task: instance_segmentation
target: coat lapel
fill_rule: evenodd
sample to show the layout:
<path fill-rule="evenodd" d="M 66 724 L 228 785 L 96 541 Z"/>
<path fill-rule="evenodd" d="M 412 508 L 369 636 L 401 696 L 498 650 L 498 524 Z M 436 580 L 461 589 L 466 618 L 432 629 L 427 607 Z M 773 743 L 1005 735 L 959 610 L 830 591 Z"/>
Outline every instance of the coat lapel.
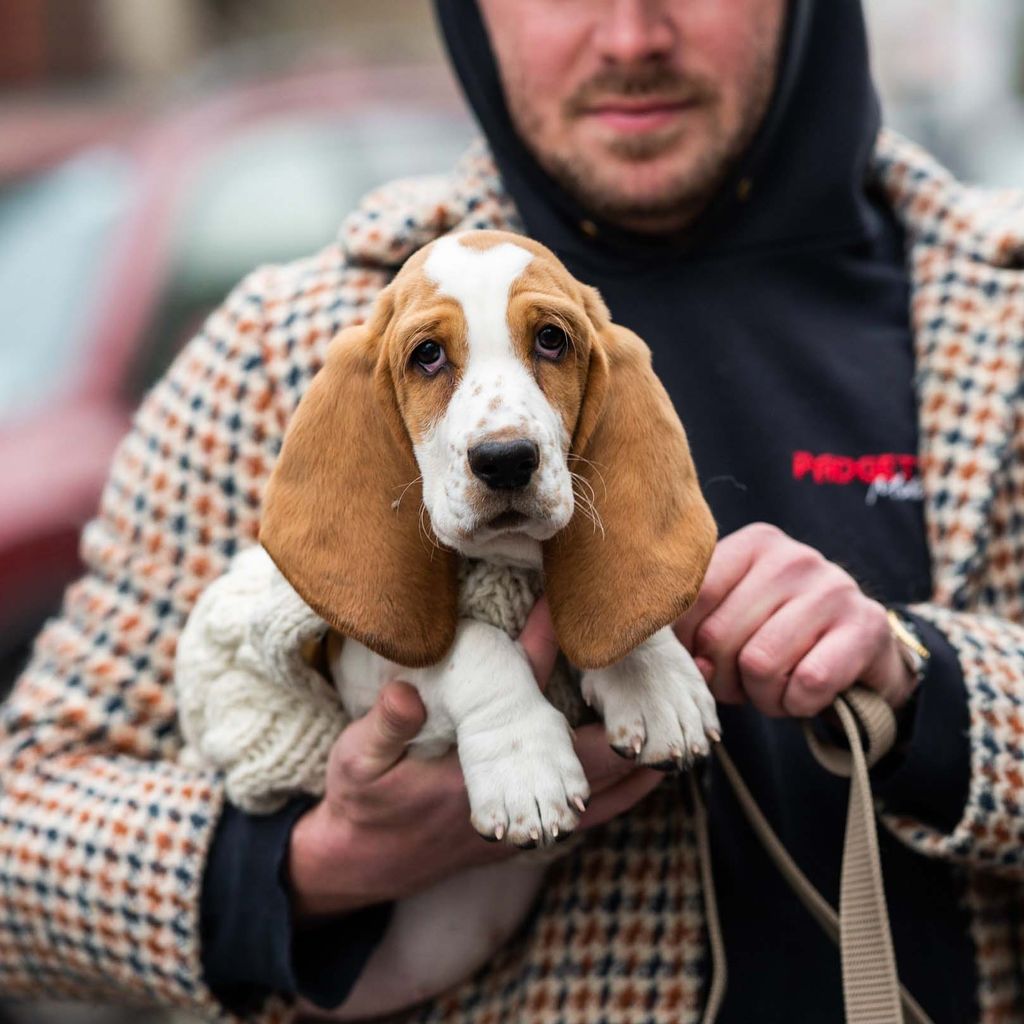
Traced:
<path fill-rule="evenodd" d="M 1024 364 L 1024 196 L 1013 193 L 990 193 L 963 187 L 921 150 L 888 134 L 882 134 L 876 156 L 876 176 L 906 228 L 912 281 L 912 311 L 917 363 L 916 385 L 920 410 L 920 449 L 935 602 L 955 608 L 967 608 L 978 604 L 988 542 L 995 524 L 993 504 L 1012 452 L 1011 441 L 1020 424 Z"/>

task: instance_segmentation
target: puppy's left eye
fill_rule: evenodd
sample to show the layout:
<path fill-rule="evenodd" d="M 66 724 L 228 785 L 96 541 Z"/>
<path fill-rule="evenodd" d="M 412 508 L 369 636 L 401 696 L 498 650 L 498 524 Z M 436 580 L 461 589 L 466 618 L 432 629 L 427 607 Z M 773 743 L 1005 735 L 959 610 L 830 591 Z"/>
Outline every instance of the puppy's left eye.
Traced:
<path fill-rule="evenodd" d="M 434 340 L 429 339 L 420 343 L 413 351 L 411 361 L 428 376 L 432 376 L 440 370 L 447 362 L 444 348 Z"/>
<path fill-rule="evenodd" d="M 551 360 L 560 360 L 565 354 L 568 348 L 569 341 L 566 332 L 558 326 L 552 324 L 548 324 L 541 327 L 537 332 L 535 339 L 535 350 L 539 356 Z"/>

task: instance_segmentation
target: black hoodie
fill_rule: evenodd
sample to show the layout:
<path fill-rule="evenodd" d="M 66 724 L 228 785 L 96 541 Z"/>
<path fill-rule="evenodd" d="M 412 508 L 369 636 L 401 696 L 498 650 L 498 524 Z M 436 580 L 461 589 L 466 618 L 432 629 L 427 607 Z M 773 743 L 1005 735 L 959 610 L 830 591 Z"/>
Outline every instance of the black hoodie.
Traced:
<path fill-rule="evenodd" d="M 868 593 L 889 604 L 925 600 L 931 588 L 919 482 L 914 464 L 917 442 L 908 282 L 900 227 L 880 196 L 869 187 L 869 167 L 880 118 L 859 0 L 791 0 L 775 92 L 760 132 L 713 202 L 681 238 L 642 237 L 599 223 L 583 208 L 545 173 L 512 128 L 484 23 L 473 0 L 434 0 L 451 59 L 528 234 L 552 248 L 578 277 L 600 289 L 615 319 L 637 331 L 653 349 L 655 367 L 685 423 L 702 483 L 723 535 L 758 519 L 774 523 L 848 569 Z M 730 987 L 719 1022 L 842 1020 L 838 954 L 781 881 L 746 825 L 723 779 L 713 770 L 709 788 L 714 861 L 728 952 Z M 816 768 L 796 722 L 766 719 L 749 708 L 724 708 L 725 740 L 766 813 L 805 872 L 836 903 L 846 786 Z M 975 1020 L 973 957 L 957 882 L 949 868 L 914 854 L 882 833 L 886 880 L 901 977 L 938 1022 Z M 936 655 L 907 728 L 910 749 L 876 774 L 876 792 L 888 805 L 948 830 L 964 807 L 969 772 L 966 705 L 957 659 L 939 633 L 917 622 Z"/>

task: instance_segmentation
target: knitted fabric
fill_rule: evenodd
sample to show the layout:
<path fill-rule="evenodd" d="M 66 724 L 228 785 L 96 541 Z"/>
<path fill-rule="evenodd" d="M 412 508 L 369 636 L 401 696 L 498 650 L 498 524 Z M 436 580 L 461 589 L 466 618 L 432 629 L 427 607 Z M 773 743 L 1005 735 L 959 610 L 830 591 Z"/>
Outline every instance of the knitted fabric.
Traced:
<path fill-rule="evenodd" d="M 290 796 L 300 793 L 322 794 L 327 760 L 332 743 L 347 721 L 336 693 L 302 655 L 323 636 L 326 626 L 283 580 L 260 548 L 253 548 L 235 557 L 228 573 L 214 582 L 197 601 L 178 643 L 175 678 L 181 728 L 185 744 L 180 763 L 222 771 L 228 799 L 248 812 L 265 813 L 275 810 Z"/>
<path fill-rule="evenodd" d="M 68 590 L 62 613 L 47 625 L 0 721 L 0 990 L 11 1000 L 47 996 L 179 1006 L 209 1018 L 228 1018 L 204 983 L 199 938 L 200 883 L 224 793 L 222 776 L 178 762 L 181 741 L 172 680 L 176 642 L 200 593 L 224 573 L 233 555 L 257 538 L 262 492 L 289 418 L 338 330 L 364 319 L 375 296 L 413 251 L 441 233 L 468 228 L 517 228 L 516 215 L 484 150 L 478 148 L 448 176 L 401 183 L 376 191 L 344 225 L 339 243 L 308 259 L 252 274 L 211 318 L 144 402 L 116 458 L 99 513 L 83 535 L 84 578 Z M 971 781 L 962 821 L 945 836 L 910 820 L 882 819 L 905 843 L 962 870 L 977 960 L 981 1024 L 1024 1021 L 1024 772 L 1024 395 L 1024 195 L 985 193 L 959 185 L 919 149 L 884 133 L 874 156 L 871 184 L 894 210 L 905 230 L 912 277 L 923 484 L 935 589 L 932 600 L 914 609 L 942 629 L 961 657 L 970 715 Z M 552 1024 L 698 1020 L 703 958 L 700 888 L 689 813 L 676 794 L 659 791 L 551 869 L 540 906 L 517 940 L 482 974 L 422 1013 L 436 1020 Z M 273 1000 L 247 1018 L 261 1024 L 290 1017 L 283 1000 Z"/>
<path fill-rule="evenodd" d="M 460 617 L 474 619 L 502 629 L 511 636 L 518 636 L 524 627 L 530 610 L 542 591 L 542 580 L 539 572 L 496 565 L 479 560 L 463 559 L 460 565 L 459 576 L 460 588 L 458 606 Z"/>
<path fill-rule="evenodd" d="M 177 650 L 175 681 L 184 746 L 179 761 L 188 767 L 217 769 L 223 774 L 228 800 L 249 813 L 270 813 L 296 793 L 323 794 L 330 748 L 347 721 L 338 693 L 310 663 L 310 653 L 323 637 L 328 627 L 297 595 L 258 546 L 237 555 L 226 575 L 213 582 L 199 598 L 182 633 Z M 520 633 L 543 586 L 539 572 L 465 559 L 460 566 L 459 616 L 491 624 L 514 637 Z M 583 702 L 569 692 L 570 682 L 562 662 L 549 691 L 578 720 Z"/>

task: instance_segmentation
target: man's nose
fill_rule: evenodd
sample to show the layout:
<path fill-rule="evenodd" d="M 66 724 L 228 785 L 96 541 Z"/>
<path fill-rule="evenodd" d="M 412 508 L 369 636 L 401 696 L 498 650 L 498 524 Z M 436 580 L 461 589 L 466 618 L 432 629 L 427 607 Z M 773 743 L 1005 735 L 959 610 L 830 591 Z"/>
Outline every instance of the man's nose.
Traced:
<path fill-rule="evenodd" d="M 475 446 L 468 451 L 468 460 L 473 474 L 493 490 L 510 490 L 525 487 L 539 464 L 539 448 L 535 442 L 523 439 L 505 441 L 488 441 Z"/>
<path fill-rule="evenodd" d="M 663 57 L 674 45 L 672 23 L 666 13 L 664 0 L 607 0 L 599 8 L 595 41 L 602 56 L 611 62 L 627 64 L 640 63 L 655 57 Z"/>

